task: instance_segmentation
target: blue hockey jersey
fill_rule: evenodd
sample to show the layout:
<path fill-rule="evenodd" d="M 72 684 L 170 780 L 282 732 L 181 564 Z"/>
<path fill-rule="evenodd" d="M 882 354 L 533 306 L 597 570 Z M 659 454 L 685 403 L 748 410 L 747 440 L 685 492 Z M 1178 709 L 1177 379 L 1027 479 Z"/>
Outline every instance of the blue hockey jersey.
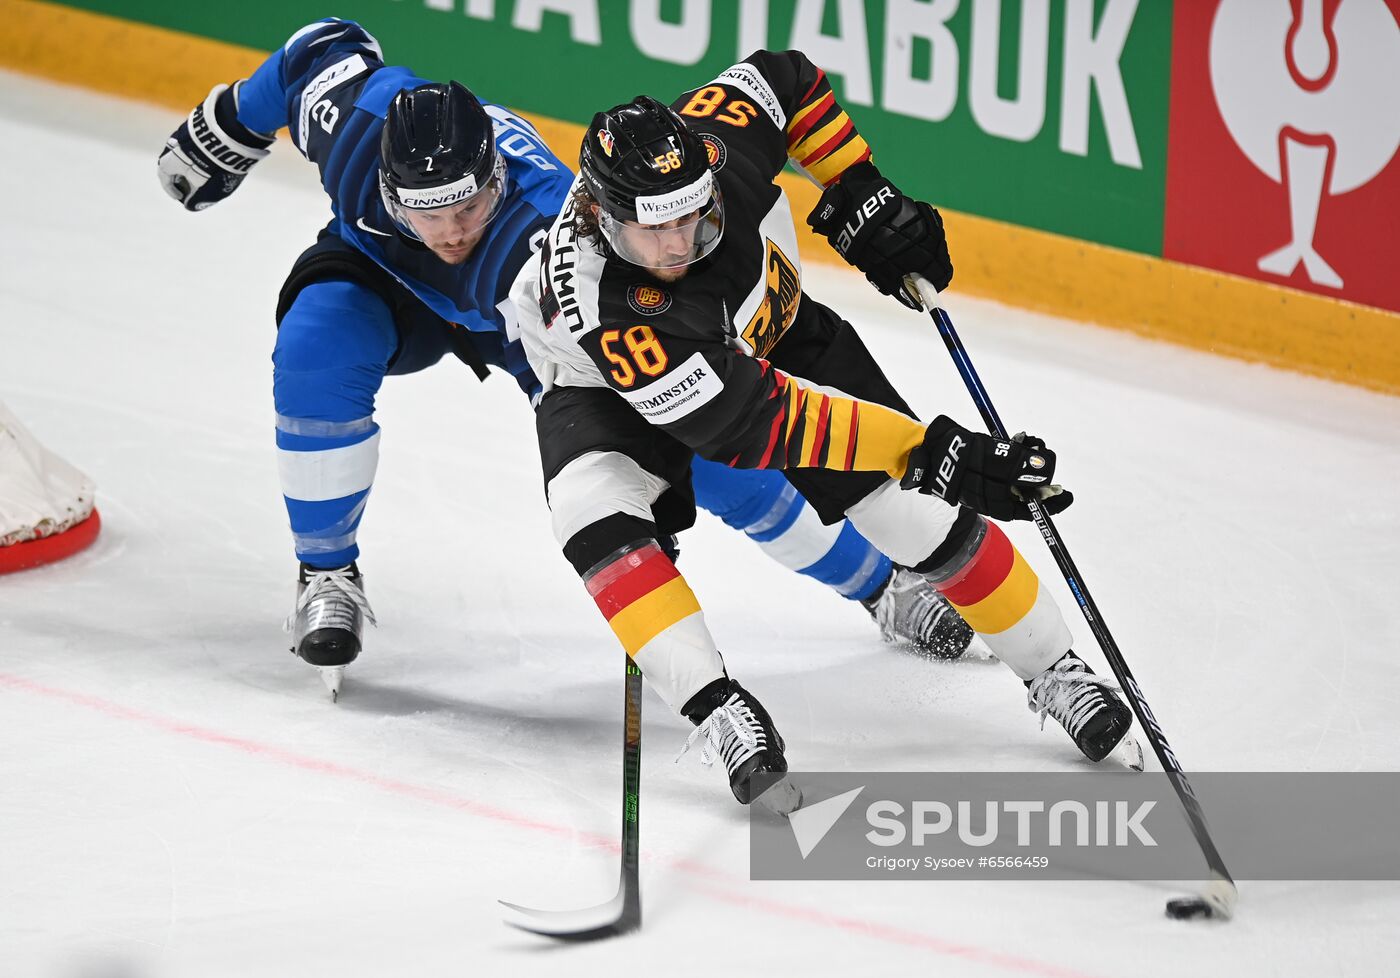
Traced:
<path fill-rule="evenodd" d="M 541 390 L 526 360 L 508 291 L 516 274 L 539 245 L 564 204 L 574 176 L 529 124 L 498 105 L 483 103 L 495 126 L 497 147 L 508 167 L 508 192 L 501 209 L 467 261 L 454 267 L 397 231 L 379 192 L 379 144 L 387 108 L 398 91 L 428 83 L 406 68 L 385 65 L 378 41 L 355 22 L 331 18 L 303 27 L 238 87 L 238 120 L 254 132 L 271 133 L 286 126 L 297 149 L 317 166 L 334 215 L 330 230 L 392 275 L 439 316 L 473 331 L 474 343 L 485 359 L 510 371 L 528 396 Z M 356 535 L 377 463 L 377 426 L 370 417 L 337 420 L 278 417 L 279 465 L 298 557 L 317 567 L 340 567 L 359 557 Z M 890 563 L 849 526 L 824 528 L 778 473 L 730 469 L 697 460 L 697 502 L 751 535 L 779 561 L 830 584 L 847 597 L 864 598 L 888 577 Z M 322 463 L 330 453 L 340 453 L 337 464 Z"/>
<path fill-rule="evenodd" d="M 465 264 L 449 266 L 420 244 L 397 233 L 379 192 L 379 144 L 387 108 L 398 91 L 428 83 L 406 68 L 386 66 L 377 40 L 355 22 L 331 18 L 301 28 L 239 87 L 238 120 L 254 132 L 271 133 L 286 126 L 297 149 L 319 168 L 322 185 L 332 202 L 334 233 L 384 268 L 442 318 L 470 329 L 487 360 L 504 366 L 531 396 L 540 389 L 525 358 L 508 292 L 513 277 L 539 243 L 562 206 L 573 178 L 571 171 L 551 152 L 531 125 L 498 105 L 482 102 L 494 122 L 497 148 L 507 163 L 508 190 L 504 205 Z"/>

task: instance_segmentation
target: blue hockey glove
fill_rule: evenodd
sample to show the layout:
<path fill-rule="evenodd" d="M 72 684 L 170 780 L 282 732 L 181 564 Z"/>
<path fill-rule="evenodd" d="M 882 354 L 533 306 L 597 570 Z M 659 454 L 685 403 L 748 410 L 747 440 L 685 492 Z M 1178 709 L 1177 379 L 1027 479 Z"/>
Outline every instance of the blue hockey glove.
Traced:
<path fill-rule="evenodd" d="M 214 87 L 204 101 L 193 109 L 185 122 L 172 134 L 157 161 L 158 177 L 166 193 L 192 211 L 201 210 L 227 197 L 237 188 L 253 165 L 268 155 L 275 138 L 251 131 L 237 120 L 237 85 L 231 88 L 222 84 Z"/>

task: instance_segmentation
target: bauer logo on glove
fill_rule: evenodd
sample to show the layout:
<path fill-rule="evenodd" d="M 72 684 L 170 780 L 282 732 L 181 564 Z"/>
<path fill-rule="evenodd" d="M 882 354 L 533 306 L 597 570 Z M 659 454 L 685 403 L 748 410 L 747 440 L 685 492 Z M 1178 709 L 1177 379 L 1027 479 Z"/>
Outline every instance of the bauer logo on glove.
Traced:
<path fill-rule="evenodd" d="M 923 443 L 913 450 L 900 487 L 938 496 L 953 505 L 964 505 L 983 515 L 1000 520 L 1029 520 L 1033 518 L 1026 500 L 1034 499 L 1053 515 L 1066 509 L 1073 501 L 1073 495 L 1049 483 L 1054 474 L 1056 458 L 1040 438 L 1021 433 L 1008 442 L 965 429 L 945 416 L 940 416 L 928 427 Z"/>
<path fill-rule="evenodd" d="M 880 187 L 856 210 L 853 218 L 844 223 L 832 243 L 840 255 L 846 256 L 854 240 L 869 219 L 873 218 L 885 202 L 893 200 L 895 196 L 895 189 L 889 184 Z"/>
<path fill-rule="evenodd" d="M 940 291 L 950 283 L 953 271 L 941 217 L 929 204 L 905 196 L 868 161 L 850 166 L 837 181 L 827 188 L 807 220 L 814 231 L 826 237 L 834 249 L 850 264 L 866 274 L 868 280 L 883 294 L 892 295 L 912 310 L 923 308 L 920 301 L 904 282 L 908 276 L 920 276 Z"/>

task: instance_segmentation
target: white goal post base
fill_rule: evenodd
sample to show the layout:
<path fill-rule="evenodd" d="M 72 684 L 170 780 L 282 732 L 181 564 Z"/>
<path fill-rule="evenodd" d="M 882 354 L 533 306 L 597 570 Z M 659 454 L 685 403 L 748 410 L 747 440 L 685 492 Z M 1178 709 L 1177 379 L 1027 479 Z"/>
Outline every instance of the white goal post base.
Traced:
<path fill-rule="evenodd" d="M 100 518 L 94 507 L 95 486 L 90 478 L 40 444 L 7 407 L 0 401 L 0 573 L 25 569 L 65 558 L 93 543 L 100 528 Z"/>

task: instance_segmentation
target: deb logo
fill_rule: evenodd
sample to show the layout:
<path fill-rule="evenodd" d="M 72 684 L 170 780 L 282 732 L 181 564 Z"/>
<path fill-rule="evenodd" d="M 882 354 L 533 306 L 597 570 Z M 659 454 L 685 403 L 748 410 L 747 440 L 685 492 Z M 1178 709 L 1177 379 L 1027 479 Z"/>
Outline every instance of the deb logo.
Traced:
<path fill-rule="evenodd" d="M 1400 205 L 1400 37 L 1400 0 L 1220 0 L 1175 5 L 1173 84 L 1165 256 L 1400 311 L 1400 277 L 1394 276 L 1392 223 Z"/>
<path fill-rule="evenodd" d="M 634 285 L 629 288 L 628 295 L 629 305 L 636 311 L 645 315 L 657 315 L 667 310 L 670 306 L 672 300 L 670 294 L 659 288 L 649 285 Z"/>

